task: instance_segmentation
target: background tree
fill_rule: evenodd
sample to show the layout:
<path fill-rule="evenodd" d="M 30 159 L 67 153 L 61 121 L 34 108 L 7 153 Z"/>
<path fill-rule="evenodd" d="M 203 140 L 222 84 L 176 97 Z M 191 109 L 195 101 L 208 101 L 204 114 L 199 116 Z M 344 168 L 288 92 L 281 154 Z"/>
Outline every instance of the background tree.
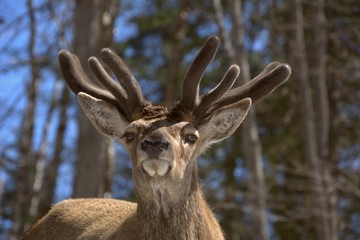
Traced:
<path fill-rule="evenodd" d="M 247 225 L 250 232 L 258 231 L 257 235 L 251 237 L 251 233 L 247 237 L 250 239 L 268 239 L 268 229 L 266 215 L 265 185 L 262 158 L 262 149 L 257 128 L 255 106 L 248 114 L 242 125 L 242 134 L 234 134 L 232 145 L 232 151 L 229 155 L 234 157 L 227 159 L 226 163 L 227 175 L 226 185 L 229 196 L 229 201 L 234 201 L 236 185 L 236 180 L 234 176 L 234 171 L 236 168 L 236 160 L 239 156 L 243 156 L 245 164 L 249 172 L 247 181 L 248 189 L 246 199 L 246 203 L 249 209 L 250 219 L 250 223 Z M 225 28 L 224 23 L 224 17 L 221 2 L 216 0 L 214 2 L 214 8 L 216 12 L 216 18 L 219 30 L 227 48 L 226 52 L 230 62 L 239 65 L 241 69 L 240 80 L 237 85 L 248 83 L 251 79 L 248 55 L 250 50 L 245 47 L 245 22 L 246 20 L 243 14 L 243 5 L 242 1 L 229 1 L 229 6 L 230 18 L 232 21 L 231 35 Z M 238 225 L 233 224 L 228 227 L 228 236 L 232 239 L 239 239 Z M 230 221 L 234 221 L 239 213 L 234 209 L 229 209 L 228 217 Z M 242 154 L 237 150 L 240 143 L 242 146 Z M 249 229 L 254 226 L 256 229 Z"/>
<path fill-rule="evenodd" d="M 112 143 L 100 134 L 93 131 L 93 126 L 82 112 L 83 111 L 79 111 L 78 135 L 77 152 L 77 162 L 73 196 L 76 197 L 102 197 L 106 191 L 104 187 L 106 176 L 106 167 L 112 165 L 113 160 L 108 157 L 113 155 L 108 153 Z M 110 0 L 104 1 L 93 0 L 95 1 L 77 0 L 75 3 L 74 36 L 74 53 L 78 55 L 81 62 L 86 63 L 90 55 L 97 55 L 103 47 L 111 46 L 113 37 L 112 31 L 115 18 L 117 14 L 117 1 Z M 86 65 L 86 71 L 90 73 L 89 67 Z"/>
<path fill-rule="evenodd" d="M 37 27 L 34 12 L 33 0 L 27 0 L 27 6 L 29 22 L 29 37 L 28 48 L 27 48 L 30 61 L 30 79 L 28 80 L 27 103 L 25 113 L 23 118 L 22 135 L 20 146 L 20 154 L 18 164 L 16 187 L 16 194 L 14 208 L 14 233 L 17 235 L 21 234 L 24 230 L 28 214 L 27 212 L 30 206 L 28 199 L 31 198 L 31 181 L 34 170 L 33 168 L 35 164 L 36 160 L 31 146 L 34 133 L 34 127 L 36 102 L 39 80 L 39 64 L 36 59 L 34 51 L 35 45 L 35 41 L 37 34 Z"/>

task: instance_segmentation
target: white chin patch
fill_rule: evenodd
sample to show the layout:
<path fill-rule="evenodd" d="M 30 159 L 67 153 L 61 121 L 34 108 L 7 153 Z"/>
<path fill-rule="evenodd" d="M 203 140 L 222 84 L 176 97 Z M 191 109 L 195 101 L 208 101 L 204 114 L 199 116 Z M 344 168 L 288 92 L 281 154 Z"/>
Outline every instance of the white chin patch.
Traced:
<path fill-rule="evenodd" d="M 152 177 L 156 175 L 163 176 L 167 173 L 170 167 L 170 165 L 168 161 L 155 159 L 152 159 L 148 160 L 144 160 L 142 163 L 142 165 L 147 174 L 148 174 Z"/>

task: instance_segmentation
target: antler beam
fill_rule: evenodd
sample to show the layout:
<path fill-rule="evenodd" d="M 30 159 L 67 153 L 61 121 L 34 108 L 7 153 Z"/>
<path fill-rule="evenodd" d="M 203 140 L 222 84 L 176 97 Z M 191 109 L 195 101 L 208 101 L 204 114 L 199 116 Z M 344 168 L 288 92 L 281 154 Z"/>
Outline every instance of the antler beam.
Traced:
<path fill-rule="evenodd" d="M 196 122 L 201 122 L 211 115 L 215 110 L 242 100 L 246 98 L 251 98 L 253 103 L 256 103 L 260 101 L 288 79 L 291 73 L 291 69 L 289 65 L 284 63 L 274 62 L 270 63 L 261 73 L 245 85 L 232 89 L 230 89 L 241 71 L 237 65 L 232 65 L 226 73 L 221 82 L 213 89 L 208 93 L 199 97 L 199 86 L 205 70 L 214 57 L 218 49 L 220 42 L 219 38 L 215 36 L 210 36 L 190 67 L 183 84 L 183 99 L 179 105 L 179 106 L 183 107 L 189 112 L 193 114 Z"/>
<path fill-rule="evenodd" d="M 121 84 L 117 84 L 109 75 L 96 57 L 91 57 L 89 60 L 89 66 L 98 80 L 106 87 L 108 91 L 104 90 L 88 78 L 83 69 L 77 56 L 65 50 L 61 51 L 59 54 L 59 60 L 62 74 L 68 85 L 74 93 L 84 92 L 110 103 L 114 105 L 120 112 L 124 114 L 129 121 L 135 120 L 134 113 L 141 110 L 148 103 L 144 98 L 140 87 L 137 81 L 127 66 L 119 56 L 114 53 L 109 49 L 106 48 L 101 51 L 101 56 L 103 60 L 110 68 L 114 73 Z"/>

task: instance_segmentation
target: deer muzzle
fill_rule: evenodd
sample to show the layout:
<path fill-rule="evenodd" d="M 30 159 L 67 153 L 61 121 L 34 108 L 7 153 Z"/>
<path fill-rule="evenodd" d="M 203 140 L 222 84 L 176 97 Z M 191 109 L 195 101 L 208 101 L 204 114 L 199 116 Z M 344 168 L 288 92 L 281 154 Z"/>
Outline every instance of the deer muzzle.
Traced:
<path fill-rule="evenodd" d="M 140 143 L 140 149 L 146 153 L 149 157 L 150 158 L 157 158 L 159 157 L 161 153 L 165 152 L 168 148 L 170 143 L 164 140 L 158 140 L 154 141 L 150 140 L 145 140 Z"/>

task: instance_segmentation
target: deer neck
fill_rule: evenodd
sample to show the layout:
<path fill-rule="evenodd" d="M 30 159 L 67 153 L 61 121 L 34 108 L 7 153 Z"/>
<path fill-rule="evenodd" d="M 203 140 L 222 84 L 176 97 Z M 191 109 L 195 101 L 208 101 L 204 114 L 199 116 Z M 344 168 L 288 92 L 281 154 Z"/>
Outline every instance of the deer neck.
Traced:
<path fill-rule="evenodd" d="M 172 190 L 160 185 L 162 184 L 160 182 L 158 186 L 152 186 L 152 198 L 143 198 L 141 194 L 137 194 L 138 205 L 137 214 L 138 223 L 140 224 L 139 228 L 141 239 L 155 239 L 159 240 L 164 239 L 184 239 L 182 240 L 191 239 L 212 239 L 209 235 L 209 230 L 208 218 L 213 216 L 209 216 L 209 209 L 203 197 L 196 171 L 191 177 L 188 189 L 184 190 L 174 198 L 174 194 L 171 193 Z"/>

